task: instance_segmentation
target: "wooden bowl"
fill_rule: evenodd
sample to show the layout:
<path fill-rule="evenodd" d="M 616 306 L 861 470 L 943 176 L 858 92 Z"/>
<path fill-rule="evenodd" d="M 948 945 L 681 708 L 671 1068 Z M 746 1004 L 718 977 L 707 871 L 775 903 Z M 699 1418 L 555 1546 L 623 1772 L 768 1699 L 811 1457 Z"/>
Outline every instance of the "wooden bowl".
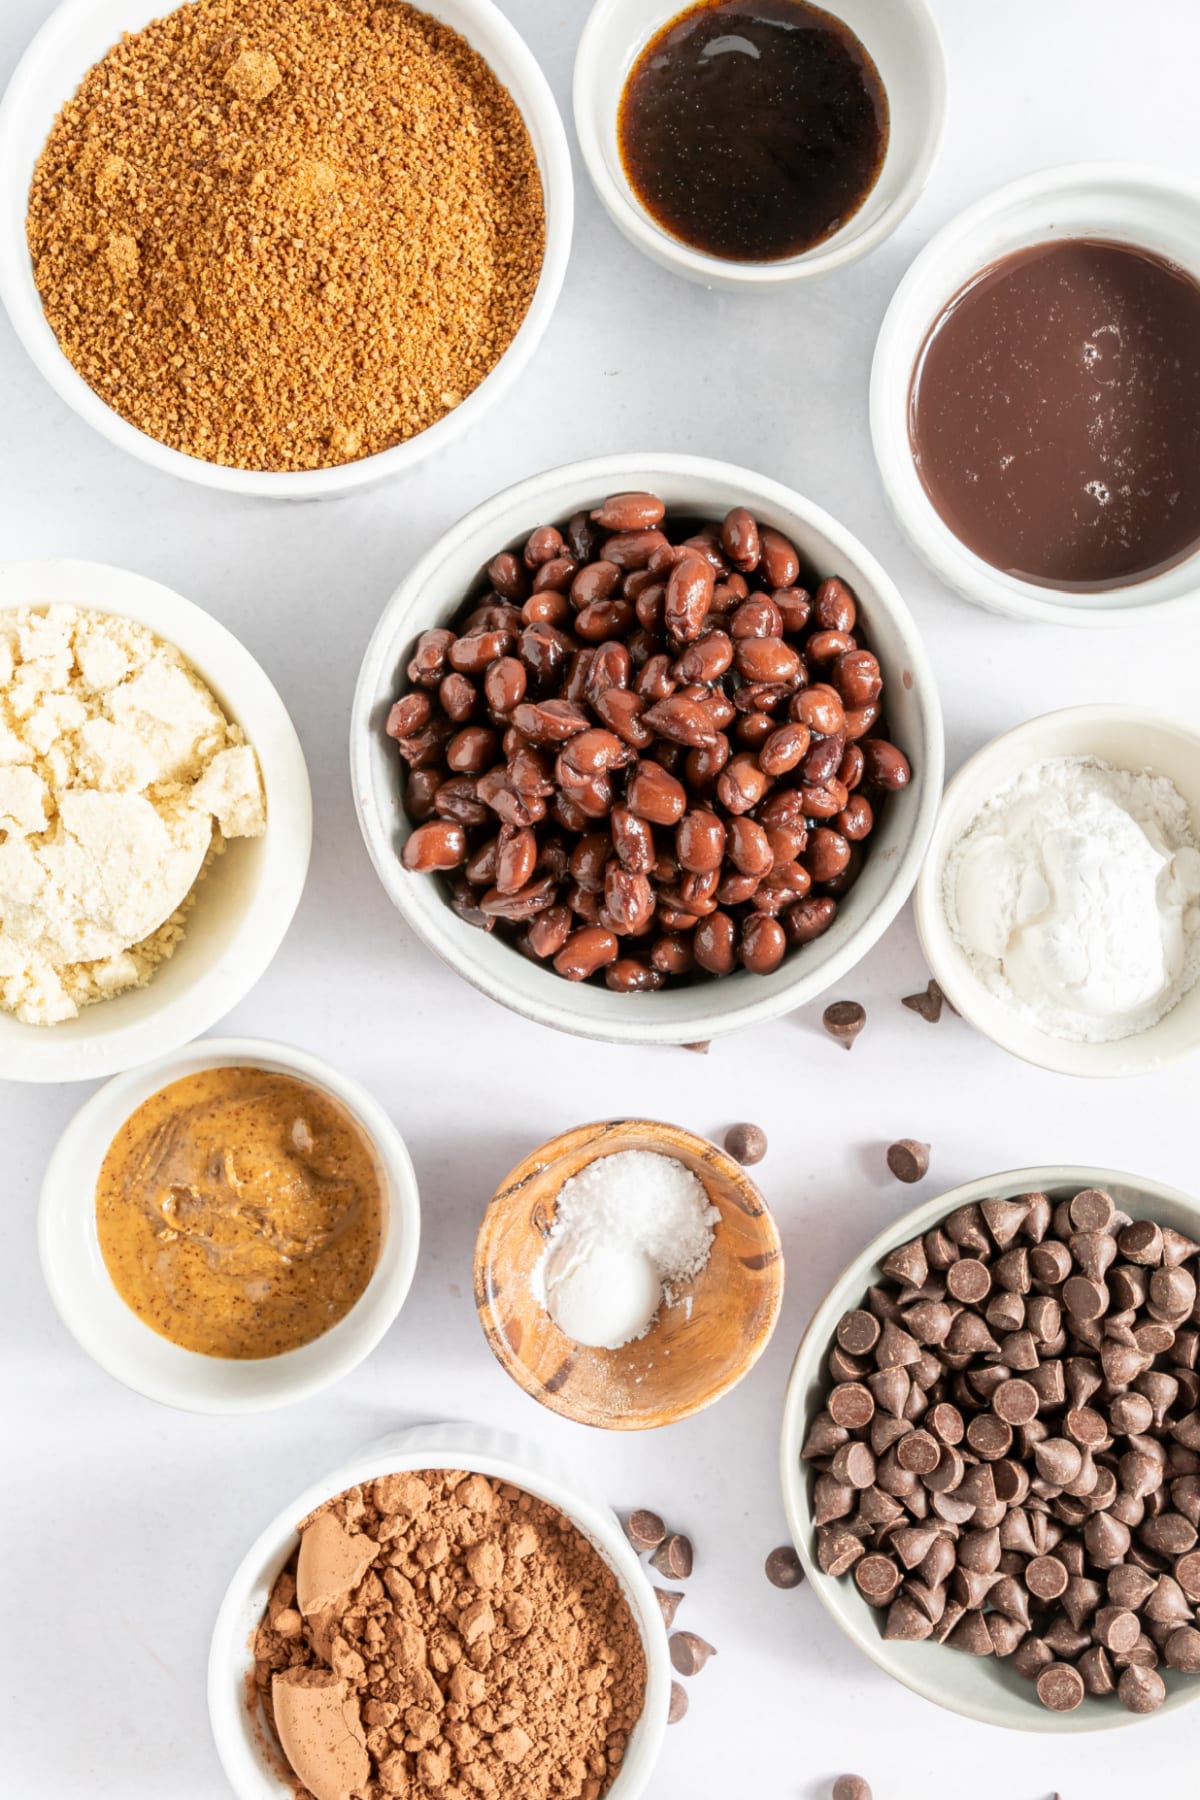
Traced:
<path fill-rule="evenodd" d="M 784 1274 L 779 1232 L 762 1195 L 740 1165 L 710 1141 L 672 1125 L 642 1120 L 613 1120 L 576 1127 L 539 1147 L 512 1172 L 490 1201 L 477 1238 L 474 1267 L 475 1300 L 481 1323 L 494 1354 L 512 1378 L 541 1404 L 580 1423 L 608 1429 L 645 1429 L 686 1419 L 727 1393 L 753 1366 L 769 1341 L 780 1311 Z M 680 1292 L 680 1303 L 663 1308 L 645 1336 L 615 1350 L 578 1345 L 562 1333 L 531 1292 L 530 1278 L 552 1228 L 558 1194 L 565 1182 L 601 1156 L 629 1150 L 652 1151 L 676 1158 L 695 1174 L 720 1214 L 708 1263 Z"/>

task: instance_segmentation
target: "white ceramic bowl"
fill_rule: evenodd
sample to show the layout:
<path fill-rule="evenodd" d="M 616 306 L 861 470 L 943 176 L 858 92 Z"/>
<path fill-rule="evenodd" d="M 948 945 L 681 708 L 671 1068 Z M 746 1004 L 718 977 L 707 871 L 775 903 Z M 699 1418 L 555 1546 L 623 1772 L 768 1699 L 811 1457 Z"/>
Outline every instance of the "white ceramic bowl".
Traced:
<path fill-rule="evenodd" d="M 247 471 L 210 463 L 161 444 L 110 409 L 64 356 L 46 319 L 34 279 L 25 234 L 27 202 L 34 167 L 57 114 L 88 72 L 124 34 L 136 32 L 173 7 L 165 0 L 62 0 L 28 47 L 12 77 L 0 109 L 0 295 L 19 339 L 43 376 L 70 407 L 111 442 L 159 470 L 205 486 L 269 498 L 315 499 L 332 497 L 408 471 L 473 428 L 514 385 L 539 344 L 558 299 L 569 255 L 574 203 L 570 157 L 563 125 L 546 78 L 521 36 L 492 0 L 430 0 L 424 9 L 460 33 L 483 56 L 518 105 L 530 134 L 542 181 L 546 219 L 546 247 L 540 278 L 527 314 L 507 351 L 487 378 L 454 410 L 412 439 L 358 461 L 320 470 L 285 472 Z"/>
<path fill-rule="evenodd" d="M 1131 707 L 1095 705 L 1061 710 L 1029 721 L 987 743 L 956 773 L 947 786 L 914 896 L 916 924 L 928 965 L 956 1009 L 996 1044 L 1037 1066 L 1068 1075 L 1119 1077 L 1153 1072 L 1200 1046 L 1200 982 L 1155 1026 L 1127 1038 L 1107 1043 L 1081 1043 L 1053 1036 L 1025 1022 L 985 988 L 949 929 L 943 897 L 944 871 L 953 848 L 982 806 L 1024 770 L 1050 757 L 1092 755 L 1117 767 L 1168 776 L 1191 806 L 1194 830 L 1200 836 L 1200 733 L 1187 726 Z"/>
<path fill-rule="evenodd" d="M 266 1720 L 247 1706 L 247 1677 L 253 1668 L 252 1641 L 274 1581 L 297 1544 L 296 1523 L 320 1504 L 349 1487 L 386 1474 L 427 1469 L 468 1471 L 510 1483 L 558 1508 L 579 1529 L 616 1576 L 640 1633 L 649 1672 L 643 1713 L 630 1738 L 622 1766 L 605 1800 L 637 1800 L 648 1784 L 665 1732 L 672 1676 L 662 1618 L 650 1583 L 610 1507 L 580 1494 L 572 1478 L 531 1445 L 482 1425 L 458 1423 L 419 1426 L 384 1439 L 314 1484 L 281 1512 L 254 1542 L 231 1581 L 220 1608 L 212 1637 L 208 1670 L 209 1713 L 220 1760 L 237 1800 L 290 1800 L 294 1784 L 285 1782 L 267 1748 L 272 1739 Z"/>
<path fill-rule="evenodd" d="M 1027 581 L 995 568 L 966 547 L 944 523 L 925 490 L 913 460 L 908 429 L 912 372 L 929 330 L 948 303 L 974 275 L 1011 252 L 1042 242 L 1088 236 L 1137 245 L 1172 261 L 1200 280 L 1200 185 L 1153 170 L 1117 164 L 1081 164 L 1041 171 L 992 192 L 960 214 L 930 240 L 899 283 L 881 326 L 871 376 L 870 423 L 876 459 L 889 502 L 917 551 L 952 590 L 988 609 L 1025 619 L 1084 625 L 1126 625 L 1153 608 L 1160 612 L 1193 604 L 1200 581 L 1200 553 L 1149 579 L 1100 592 L 1072 594 Z"/>
<path fill-rule="evenodd" d="M 169 1051 L 211 1027 L 243 998 L 269 965 L 285 936 L 303 891 L 311 849 L 312 823 L 311 795 L 303 751 L 281 699 L 259 664 L 227 629 L 193 603 L 146 577 L 104 565 L 63 560 L 0 564 L 0 611 L 51 602 L 133 618 L 180 650 L 257 752 L 267 804 L 267 830 L 261 838 L 232 840 L 203 878 L 183 939 L 172 958 L 157 969 L 147 985 L 83 1008 L 75 1019 L 50 1026 L 30 1025 L 0 1010 L 0 1079 L 38 1083 L 96 1079 Z"/>
<path fill-rule="evenodd" d="M 366 1089 L 318 1058 L 288 1045 L 251 1039 L 215 1038 L 201 1041 L 112 1079 L 83 1105 L 59 1139 L 43 1178 L 38 1221 L 39 1250 L 44 1277 L 58 1314 L 81 1347 L 112 1376 L 144 1397 L 188 1411 L 213 1414 L 240 1414 L 263 1411 L 304 1399 L 341 1379 L 370 1353 L 396 1318 L 407 1296 L 417 1261 L 421 1223 L 417 1182 L 405 1144 L 386 1112 Z M 134 1110 L 163 1087 L 192 1073 L 218 1066 L 245 1066 L 293 1076 L 326 1092 L 350 1114 L 374 1148 L 384 1195 L 383 1237 L 378 1263 L 363 1294 L 343 1319 L 312 1343 L 270 1358 L 245 1360 L 210 1357 L 178 1347 L 143 1323 L 118 1295 L 103 1260 L 95 1224 L 95 1193 L 102 1161 L 117 1131 Z"/>
<path fill-rule="evenodd" d="M 890 113 L 889 142 L 880 176 L 857 213 L 826 241 L 795 257 L 743 264 L 695 250 L 662 228 L 637 199 L 624 172 L 617 136 L 618 109 L 626 80 L 645 45 L 662 27 L 688 9 L 683 0 L 598 0 L 587 21 L 576 55 L 573 100 L 577 134 L 588 173 L 609 217 L 635 246 L 664 267 L 702 285 L 731 290 L 770 290 L 836 269 L 867 253 L 887 237 L 908 213 L 924 187 L 940 141 L 946 105 L 946 69 L 943 49 L 927 0 L 822 0 L 823 9 L 848 24 L 873 59 L 886 89 Z"/>
<path fill-rule="evenodd" d="M 842 1313 L 859 1306 L 868 1288 L 880 1278 L 882 1262 L 893 1249 L 926 1231 L 956 1207 L 988 1199 L 1044 1190 L 1055 1201 L 1090 1187 L 1102 1188 L 1135 1217 L 1151 1217 L 1194 1238 L 1200 1235 L 1200 1201 L 1152 1180 L 1088 1166 L 1049 1165 L 1023 1169 L 975 1180 L 931 1200 L 887 1227 L 843 1272 L 815 1314 L 797 1350 L 786 1393 L 781 1444 L 781 1473 L 785 1508 L 792 1537 L 818 1599 L 849 1638 L 885 1672 L 922 1697 L 963 1716 L 1010 1729 L 1057 1734 L 1148 1726 L 1116 1701 L 1087 1697 L 1076 1711 L 1059 1715 L 1042 1707 L 1032 1687 L 1002 1659 L 971 1657 L 932 1642 L 908 1643 L 883 1639 L 880 1613 L 865 1601 L 852 1580 L 831 1578 L 821 1571 L 815 1557 L 815 1531 L 809 1471 L 799 1459 L 807 1425 L 826 1391 L 825 1360 Z M 1200 1681 L 1162 1670 L 1169 1691 L 1161 1713 L 1169 1713 L 1200 1697 Z"/>
<path fill-rule="evenodd" d="M 530 1019 L 587 1037 L 626 1043 L 691 1043 L 778 1016 L 812 1000 L 859 962 L 900 910 L 916 878 L 940 796 L 943 768 L 941 713 L 934 680 L 911 616 L 893 583 L 869 551 L 828 514 L 777 482 L 734 466 L 695 457 L 652 453 L 599 458 L 542 473 L 494 497 L 459 522 L 404 579 L 384 610 L 364 659 L 351 716 L 351 766 L 356 806 L 369 853 L 384 887 L 407 921 L 432 949 L 482 991 Z M 914 765 L 911 785 L 890 798 L 859 877 L 828 932 L 763 978 L 740 972 L 720 981 L 629 997 L 564 979 L 526 959 L 508 943 L 465 924 L 450 909 L 437 880 L 404 872 L 398 856 L 408 830 L 401 803 L 399 758 L 384 732 L 385 716 L 403 681 L 405 664 L 419 632 L 452 619 L 488 559 L 504 545 L 519 545 L 537 524 L 562 520 L 614 492 L 643 489 L 660 495 L 672 510 L 720 519 L 733 504 L 745 504 L 761 519 L 780 529 L 822 573 L 843 575 L 855 591 L 886 680 L 886 708 L 891 731 Z"/>

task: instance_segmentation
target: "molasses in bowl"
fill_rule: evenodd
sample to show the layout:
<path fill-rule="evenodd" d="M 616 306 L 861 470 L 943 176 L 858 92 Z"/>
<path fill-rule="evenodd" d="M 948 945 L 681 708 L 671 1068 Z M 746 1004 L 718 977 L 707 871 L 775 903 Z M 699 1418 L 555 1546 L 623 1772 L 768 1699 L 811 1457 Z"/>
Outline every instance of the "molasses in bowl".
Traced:
<path fill-rule="evenodd" d="M 939 144 L 945 110 L 946 72 L 942 48 L 927 0 L 836 0 L 824 7 L 797 0 L 708 0 L 683 8 L 673 0 L 598 0 L 583 32 L 574 69 L 574 112 L 582 153 L 596 191 L 614 224 L 645 254 L 690 281 L 731 290 L 776 288 L 841 266 L 868 252 L 893 231 L 921 193 Z"/>

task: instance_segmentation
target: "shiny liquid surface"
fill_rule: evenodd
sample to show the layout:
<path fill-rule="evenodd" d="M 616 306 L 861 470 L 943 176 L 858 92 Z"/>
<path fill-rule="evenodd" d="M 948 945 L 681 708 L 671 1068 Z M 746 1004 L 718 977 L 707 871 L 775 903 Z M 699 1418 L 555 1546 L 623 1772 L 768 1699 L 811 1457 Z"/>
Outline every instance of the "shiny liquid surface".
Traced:
<path fill-rule="evenodd" d="M 1085 592 L 1125 586 L 1173 566 L 1200 544 L 1200 284 L 1174 265 L 1134 246 L 1090 239 L 1071 239 L 1024 248 L 982 271 L 951 301 L 930 331 L 915 367 L 910 397 L 910 440 L 921 481 L 942 519 L 966 547 L 1000 570 L 1048 587 Z"/>
<path fill-rule="evenodd" d="M 712 0 L 677 16 L 640 53 L 625 87 L 619 112 L 618 140 L 625 173 L 639 201 L 661 227 L 696 249 L 732 261 L 770 261 L 797 255 L 826 240 L 858 210 L 878 178 L 887 148 L 888 108 L 885 90 L 868 52 L 844 23 L 804 0 Z"/>

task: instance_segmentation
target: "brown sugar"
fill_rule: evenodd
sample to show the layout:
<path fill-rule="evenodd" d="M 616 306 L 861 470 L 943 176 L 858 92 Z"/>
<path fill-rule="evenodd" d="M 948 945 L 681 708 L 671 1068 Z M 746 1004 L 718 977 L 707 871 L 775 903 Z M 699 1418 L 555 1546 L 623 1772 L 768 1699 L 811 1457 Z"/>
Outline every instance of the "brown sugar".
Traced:
<path fill-rule="evenodd" d="M 404 441 L 442 418 L 488 375 L 515 336 L 536 288 L 544 251 L 544 207 L 536 158 L 520 111 L 484 61 L 455 31 L 398 0 L 196 0 L 115 44 L 62 110 L 36 166 L 27 219 L 28 241 L 47 318 L 65 354 L 103 400 L 136 427 L 179 451 L 226 466 L 269 471 L 316 469 L 355 460 Z"/>
<path fill-rule="evenodd" d="M 465 1472 L 426 1471 L 387 1476 L 338 1496 L 301 1524 L 301 1546 L 276 1581 L 255 1642 L 255 1691 L 292 1762 L 298 1800 L 386 1800 L 599 1800 L 615 1779 L 645 1700 L 646 1666 L 638 1630 L 615 1576 L 577 1529 L 556 1509 L 516 1488 Z"/>

